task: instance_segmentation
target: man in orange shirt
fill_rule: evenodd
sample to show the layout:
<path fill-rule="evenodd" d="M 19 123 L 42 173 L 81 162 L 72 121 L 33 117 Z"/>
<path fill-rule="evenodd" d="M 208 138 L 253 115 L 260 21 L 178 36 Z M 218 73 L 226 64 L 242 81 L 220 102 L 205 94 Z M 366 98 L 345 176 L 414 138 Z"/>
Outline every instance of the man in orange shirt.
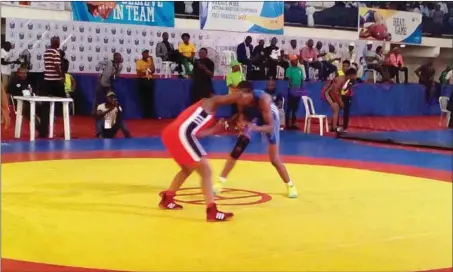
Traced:
<path fill-rule="evenodd" d="M 140 100 L 142 104 L 142 112 L 144 118 L 150 118 L 154 117 L 154 88 L 152 79 L 155 72 L 155 68 L 153 58 L 149 54 L 149 50 L 145 48 L 142 52 L 142 58 L 136 61 L 136 68 L 138 79 L 138 92 Z"/>
<path fill-rule="evenodd" d="M 400 84 L 399 76 L 399 72 L 403 70 L 405 78 L 404 84 L 408 83 L 408 71 L 407 67 L 404 67 L 404 63 L 400 48 L 399 47 L 395 47 L 389 55 L 386 61 L 386 65 L 388 69 L 390 75 L 390 79 L 396 76 L 396 82 Z"/>

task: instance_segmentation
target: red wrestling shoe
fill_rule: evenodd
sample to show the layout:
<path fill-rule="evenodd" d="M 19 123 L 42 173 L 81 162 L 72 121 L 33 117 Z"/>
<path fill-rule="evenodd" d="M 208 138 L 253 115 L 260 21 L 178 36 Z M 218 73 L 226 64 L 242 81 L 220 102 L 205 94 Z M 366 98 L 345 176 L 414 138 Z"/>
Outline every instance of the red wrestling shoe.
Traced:
<path fill-rule="evenodd" d="M 159 194 L 162 198 L 159 204 L 159 208 L 167 210 L 179 210 L 183 209 L 183 206 L 178 204 L 174 202 L 174 198 L 175 194 L 173 193 L 167 192 L 163 192 Z"/>
<path fill-rule="evenodd" d="M 230 220 L 233 216 L 234 214 L 232 213 L 222 212 L 218 210 L 216 204 L 214 203 L 208 207 L 206 211 L 207 213 L 207 221 L 210 222 L 219 222 L 226 221 Z"/>

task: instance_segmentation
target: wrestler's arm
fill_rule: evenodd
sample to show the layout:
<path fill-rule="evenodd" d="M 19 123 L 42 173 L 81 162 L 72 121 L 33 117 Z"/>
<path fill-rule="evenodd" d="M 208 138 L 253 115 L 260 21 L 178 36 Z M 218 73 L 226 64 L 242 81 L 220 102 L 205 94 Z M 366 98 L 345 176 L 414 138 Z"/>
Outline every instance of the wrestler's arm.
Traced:
<path fill-rule="evenodd" d="M 272 115 L 271 108 L 270 106 L 272 102 L 270 97 L 269 95 L 265 95 L 261 100 L 260 98 L 259 106 L 262 113 L 263 121 L 264 121 L 264 125 L 260 126 L 253 126 L 249 128 L 253 131 L 255 131 L 265 133 L 270 133 L 273 131 L 273 127 L 274 127 Z"/>

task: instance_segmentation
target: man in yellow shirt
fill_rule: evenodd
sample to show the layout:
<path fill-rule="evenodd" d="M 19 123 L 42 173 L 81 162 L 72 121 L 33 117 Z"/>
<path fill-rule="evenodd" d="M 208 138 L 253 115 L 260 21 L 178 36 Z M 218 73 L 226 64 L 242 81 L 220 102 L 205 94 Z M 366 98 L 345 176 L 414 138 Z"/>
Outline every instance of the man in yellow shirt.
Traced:
<path fill-rule="evenodd" d="M 191 75 L 192 71 L 193 64 L 193 60 L 196 52 L 196 49 L 193 43 L 190 42 L 190 35 L 187 33 L 183 33 L 181 36 L 183 42 L 179 44 L 178 49 L 179 53 L 183 56 L 181 61 L 186 73 L 186 75 Z"/>
<path fill-rule="evenodd" d="M 149 50 L 145 48 L 142 52 L 142 58 L 136 61 L 136 69 L 138 80 L 138 92 L 142 106 L 142 113 L 144 118 L 150 118 L 154 117 L 154 88 L 152 79 L 155 72 L 155 68 L 153 58 L 149 54 Z"/>

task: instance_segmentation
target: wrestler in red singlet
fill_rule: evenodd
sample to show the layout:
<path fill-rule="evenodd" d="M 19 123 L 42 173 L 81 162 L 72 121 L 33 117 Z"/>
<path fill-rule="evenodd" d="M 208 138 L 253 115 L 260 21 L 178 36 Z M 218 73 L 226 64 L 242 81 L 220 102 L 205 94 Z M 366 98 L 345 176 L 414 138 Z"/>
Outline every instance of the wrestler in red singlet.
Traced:
<path fill-rule="evenodd" d="M 203 100 L 201 100 L 186 109 L 171 123 L 163 130 L 162 137 L 163 142 L 168 151 L 176 162 L 180 165 L 192 166 L 195 163 L 199 162 L 202 157 L 206 155 L 206 153 L 196 137 L 198 133 L 205 129 L 210 127 L 214 124 L 215 120 L 212 115 L 207 113 L 201 106 Z"/>
<path fill-rule="evenodd" d="M 164 144 L 171 156 L 177 162 L 181 169 L 174 178 L 169 188 L 161 194 L 162 198 L 159 204 L 159 208 L 170 210 L 179 210 L 183 208 L 181 205 L 176 203 L 174 199 L 176 192 L 183 184 L 193 171 L 199 172 L 201 178 L 201 184 L 207 207 L 207 221 L 225 221 L 233 217 L 233 213 L 226 213 L 217 210 L 212 189 L 212 172 L 209 164 L 205 156 L 207 154 L 197 139 L 212 134 L 224 126 L 223 122 L 219 122 L 215 125 L 214 117 L 216 111 L 219 106 L 228 105 L 235 103 L 240 103 L 242 95 L 241 92 L 229 95 L 221 96 L 215 96 L 201 100 L 185 110 L 171 123 L 163 130 L 162 136 L 162 140 Z"/>

